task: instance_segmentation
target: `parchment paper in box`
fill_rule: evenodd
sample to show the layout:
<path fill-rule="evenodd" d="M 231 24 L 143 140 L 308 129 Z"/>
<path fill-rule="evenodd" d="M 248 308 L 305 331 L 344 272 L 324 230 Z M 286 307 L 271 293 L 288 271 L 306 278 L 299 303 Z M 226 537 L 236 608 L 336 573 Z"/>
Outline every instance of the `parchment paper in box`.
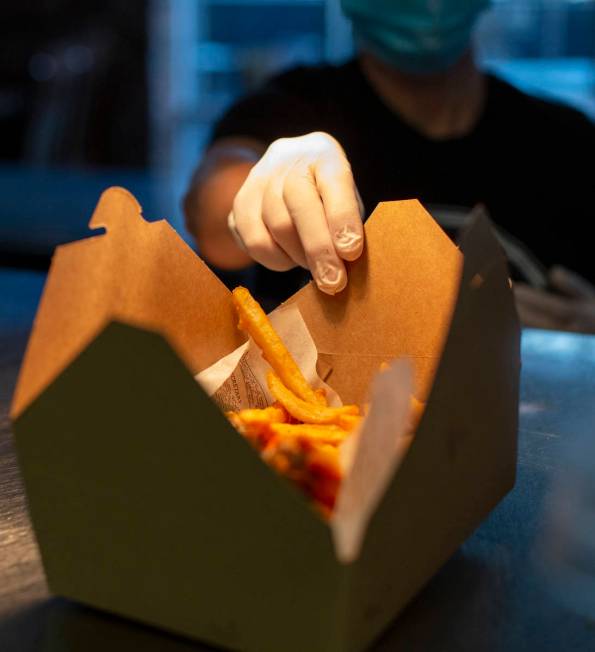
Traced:
<path fill-rule="evenodd" d="M 171 344 L 180 351 L 191 368 L 199 370 L 213 363 L 243 343 L 245 338 L 235 327 L 231 297 L 227 290 L 165 220 L 148 223 L 141 217 L 141 207 L 133 196 L 123 188 L 111 188 L 103 194 L 88 225 L 95 232 L 87 239 L 59 246 L 56 250 L 40 302 L 12 403 L 12 415 L 20 413 L 89 343 L 110 320 L 119 320 L 166 334 Z M 97 229 L 104 229 L 108 232 L 102 235 Z"/>
<path fill-rule="evenodd" d="M 258 346 L 250 338 L 247 342 L 197 375 L 196 379 L 223 411 L 251 408 L 263 408 L 272 404 L 274 400 L 267 386 L 266 375 L 270 368 Z M 336 392 L 321 379 L 317 371 L 317 360 L 318 356 L 315 344 L 296 305 L 287 305 L 279 308 L 269 315 L 270 321 L 310 385 L 316 389 L 320 388 L 325 390 L 328 403 L 332 406 L 340 405 L 341 401 Z"/>

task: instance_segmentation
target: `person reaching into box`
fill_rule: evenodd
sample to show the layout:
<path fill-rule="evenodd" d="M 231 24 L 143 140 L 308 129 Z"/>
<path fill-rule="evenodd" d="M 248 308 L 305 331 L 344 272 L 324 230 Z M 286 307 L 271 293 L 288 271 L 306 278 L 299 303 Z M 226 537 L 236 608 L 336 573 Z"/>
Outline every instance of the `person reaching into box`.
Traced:
<path fill-rule="evenodd" d="M 257 92 L 239 101 L 217 122 L 208 151 L 196 171 L 184 201 L 186 221 L 202 256 L 220 271 L 250 269 L 253 294 L 267 306 L 287 297 L 312 276 L 321 290 L 334 295 L 347 284 L 345 261 L 357 260 L 364 246 L 362 219 L 382 200 L 418 198 L 452 236 L 480 204 L 493 220 L 511 265 L 517 305 L 522 322 L 528 326 L 595 332 L 595 264 L 586 227 L 595 212 L 595 187 L 589 162 L 595 150 L 595 127 L 586 117 L 573 109 L 525 95 L 505 82 L 477 68 L 471 48 L 472 29 L 489 0 L 342 0 L 343 12 L 352 20 L 357 56 L 341 66 L 300 67 L 275 77 Z"/>

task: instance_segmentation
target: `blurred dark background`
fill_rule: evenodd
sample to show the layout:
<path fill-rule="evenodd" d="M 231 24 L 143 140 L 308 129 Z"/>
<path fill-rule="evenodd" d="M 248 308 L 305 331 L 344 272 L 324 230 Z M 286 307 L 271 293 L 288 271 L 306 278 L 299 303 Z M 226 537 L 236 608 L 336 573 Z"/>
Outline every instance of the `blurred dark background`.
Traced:
<path fill-rule="evenodd" d="M 0 267 L 46 269 L 55 244 L 84 236 L 88 218 L 102 188 L 115 184 L 124 185 L 137 195 L 149 219 L 167 217 L 185 238 L 179 200 L 218 115 L 235 98 L 280 69 L 302 62 L 341 61 L 352 52 L 350 26 L 341 16 L 338 0 L 99 0 L 80 2 L 71 0 L 3 2 L 0 11 Z M 526 90 L 569 102 L 595 117 L 595 0 L 498 0 L 482 20 L 477 33 L 478 55 L 484 65 Z"/>
<path fill-rule="evenodd" d="M 72 2 L 68 0 L 54 0 L 35 3 L 8 3 L 3 7 L 0 28 L 1 130 L 3 159 L 24 162 L 34 165 L 102 166 L 115 164 L 145 167 L 148 163 L 148 101 L 145 65 L 147 54 L 147 2 L 133 0 L 126 3 L 111 1 Z"/>

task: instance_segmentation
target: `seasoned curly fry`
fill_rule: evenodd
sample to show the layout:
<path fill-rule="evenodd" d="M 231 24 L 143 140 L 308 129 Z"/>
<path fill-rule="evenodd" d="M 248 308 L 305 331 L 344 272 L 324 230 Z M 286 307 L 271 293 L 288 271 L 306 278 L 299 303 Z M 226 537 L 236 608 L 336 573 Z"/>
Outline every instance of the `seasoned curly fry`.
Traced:
<path fill-rule="evenodd" d="M 339 449 L 345 440 L 351 436 L 363 419 L 357 406 L 328 407 L 325 389 L 310 387 L 302 373 L 259 305 L 244 287 L 233 290 L 233 300 L 239 316 L 239 327 L 248 333 L 260 348 L 263 356 L 273 369 L 266 377 L 269 389 L 276 401 L 273 405 L 264 409 L 248 409 L 227 413 L 227 417 L 237 429 L 260 453 L 262 459 L 278 472 L 297 485 L 313 502 L 314 507 L 327 518 L 331 516 L 342 477 Z"/>
<path fill-rule="evenodd" d="M 267 316 L 245 287 L 238 287 L 233 290 L 233 301 L 239 316 L 239 328 L 247 332 L 262 351 L 263 357 L 291 391 L 304 401 L 314 404 L 326 405 L 326 400 L 322 394 L 318 393 L 310 387 L 293 358 L 272 326 Z"/>
<path fill-rule="evenodd" d="M 233 290 L 233 300 L 239 316 L 239 327 L 247 332 L 262 351 L 263 356 L 273 369 L 267 376 L 268 387 L 276 401 L 272 406 L 262 409 L 248 409 L 227 413 L 227 417 L 237 429 L 259 452 L 263 460 L 293 483 L 311 499 L 316 509 L 326 518 L 331 518 L 342 478 L 341 462 L 339 452 L 341 445 L 349 438 L 354 436 L 364 417 L 356 404 L 329 408 L 324 388 L 311 388 L 262 309 L 246 289 L 240 287 Z M 408 429 L 410 438 L 420 421 L 425 405 L 411 395 Z M 384 361 L 378 370 L 382 373 L 390 367 Z M 365 405 L 362 410 L 367 414 L 369 406 Z"/>
<path fill-rule="evenodd" d="M 304 436 L 294 438 L 276 439 L 262 454 L 264 460 L 273 468 L 293 482 L 303 491 L 314 500 L 325 516 L 329 517 L 334 505 L 342 477 L 339 459 L 338 448 L 314 442 Z"/>
<path fill-rule="evenodd" d="M 275 399 L 281 403 L 290 414 L 300 422 L 312 424 L 338 424 L 342 415 L 359 415 L 359 408 L 355 405 L 347 405 L 340 407 L 329 407 L 318 405 L 314 405 L 303 400 L 294 394 L 290 389 L 286 387 L 278 376 L 272 372 L 267 373 L 267 382 L 270 390 Z"/>
<path fill-rule="evenodd" d="M 274 435 L 270 429 L 272 423 L 287 423 L 291 418 L 285 409 L 279 405 L 275 405 L 264 409 L 245 409 L 238 412 L 227 412 L 226 415 L 230 421 L 242 435 L 258 449 L 261 450 L 266 447 Z"/>
<path fill-rule="evenodd" d="M 318 401 L 320 404 L 325 406 L 328 405 L 327 398 L 327 394 L 326 389 L 322 388 L 318 388 L 314 390 L 314 392 L 318 398 Z"/>
<path fill-rule="evenodd" d="M 338 426 L 329 424 L 325 425 L 302 424 L 274 423 L 268 427 L 273 435 L 280 438 L 289 437 L 287 438 L 303 437 L 308 438 L 313 441 L 334 446 L 341 444 L 345 439 L 349 433 Z"/>
<path fill-rule="evenodd" d="M 281 406 L 271 406 L 263 409 L 245 409 L 235 413 L 231 413 L 243 424 L 247 426 L 252 425 L 259 425 L 273 423 L 287 423 L 289 415 L 286 410 Z"/>
<path fill-rule="evenodd" d="M 364 417 L 360 415 L 344 414 L 338 418 L 337 422 L 336 422 L 338 426 L 346 431 L 352 431 L 360 425 Z"/>

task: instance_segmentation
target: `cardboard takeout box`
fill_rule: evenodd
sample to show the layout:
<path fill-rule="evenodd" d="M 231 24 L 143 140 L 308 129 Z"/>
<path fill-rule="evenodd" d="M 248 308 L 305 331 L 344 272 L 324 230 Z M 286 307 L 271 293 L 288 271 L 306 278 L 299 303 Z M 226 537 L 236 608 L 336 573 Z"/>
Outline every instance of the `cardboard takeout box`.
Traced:
<path fill-rule="evenodd" d="M 380 362 L 403 356 L 412 359 L 416 394 L 428 403 L 407 457 L 390 477 L 367 526 L 357 556 L 348 562 L 337 556 L 331 525 L 318 515 L 296 489 L 266 466 L 194 380 L 193 376 L 243 343 L 228 291 L 165 221 L 145 223 L 136 200 L 122 188 L 104 192 L 89 225 L 107 232 L 57 248 L 19 377 L 12 408 L 15 438 L 31 514 L 50 589 L 57 594 L 223 647 L 254 652 L 340 652 L 364 650 L 515 483 L 519 367 L 519 331 L 505 259 L 487 220 L 479 218 L 467 229 L 457 249 L 416 200 L 380 204 L 366 224 L 366 251 L 360 260 L 349 266 L 349 288 L 332 298 L 309 285 L 293 296 L 316 343 L 320 361 L 332 370 L 326 380 L 346 402 L 363 402 Z"/>

